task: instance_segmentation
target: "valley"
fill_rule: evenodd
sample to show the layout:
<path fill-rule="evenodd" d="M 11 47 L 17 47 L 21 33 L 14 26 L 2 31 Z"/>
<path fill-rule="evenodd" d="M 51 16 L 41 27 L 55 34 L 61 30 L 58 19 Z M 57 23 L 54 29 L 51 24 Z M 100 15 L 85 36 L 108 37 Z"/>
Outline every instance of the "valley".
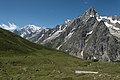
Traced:
<path fill-rule="evenodd" d="M 109 13 L 113 14 L 115 13 L 111 13 L 116 10 L 115 8 L 117 5 L 111 10 L 111 3 L 109 7 L 110 11 L 105 8 L 106 4 L 99 2 L 103 5 L 97 5 L 95 0 L 92 5 L 97 6 L 96 9 L 102 13 L 102 10 L 105 14 L 107 12 L 108 16 L 104 16 L 98 13 L 93 7 L 89 7 L 86 11 L 81 14 L 82 11 L 88 7 L 87 4 L 93 3 L 91 1 L 83 0 L 78 1 L 70 0 L 71 1 L 65 0 L 56 0 L 52 1 L 38 0 L 15 0 L 7 1 L 3 0 L 0 6 L 1 10 L 0 17 L 1 22 L 0 25 L 0 80 L 120 80 L 120 16 L 115 15 L 111 17 Z M 50 25 L 54 24 L 57 26 L 51 27 L 44 27 L 33 25 L 33 23 L 40 25 Z M 80 12 L 79 16 L 70 19 L 66 19 L 73 15 L 74 17 L 76 12 Z M 22 26 L 15 25 L 16 23 Z M 82 6 L 83 3 L 86 7 Z M 61 24 L 55 24 L 60 22 Z M 61 21 L 64 20 L 62 24 Z M 15 23 L 10 23 L 14 21 Z M 116 2 L 118 1 L 114 1 L 114 3 Z M 23 25 L 27 25 L 23 27 Z"/>

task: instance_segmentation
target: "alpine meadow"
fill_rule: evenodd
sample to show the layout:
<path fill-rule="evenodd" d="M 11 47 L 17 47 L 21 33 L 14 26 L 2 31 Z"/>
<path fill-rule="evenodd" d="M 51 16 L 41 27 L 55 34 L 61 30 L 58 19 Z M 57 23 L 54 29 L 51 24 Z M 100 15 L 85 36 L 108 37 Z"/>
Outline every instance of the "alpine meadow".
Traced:
<path fill-rule="evenodd" d="M 11 1 L 5 0 L 0 0 L 1 5 L 0 6 L 0 11 L 1 9 L 0 16 L 0 80 L 120 80 L 120 13 L 120 9 L 119 0 L 114 1 L 112 0 L 102 0 L 98 1 L 94 0 L 9 0 Z"/>

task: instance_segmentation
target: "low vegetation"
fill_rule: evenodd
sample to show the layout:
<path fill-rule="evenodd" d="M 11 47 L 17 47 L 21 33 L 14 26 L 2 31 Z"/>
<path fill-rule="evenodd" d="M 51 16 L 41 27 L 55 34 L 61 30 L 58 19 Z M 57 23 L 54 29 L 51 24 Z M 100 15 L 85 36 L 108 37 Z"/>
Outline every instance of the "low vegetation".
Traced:
<path fill-rule="evenodd" d="M 81 60 L 77 58 L 75 58 L 66 54 L 63 54 L 62 52 L 46 50 L 47 49 L 42 49 L 35 53 L 35 55 L 31 55 L 25 56 L 27 55 L 10 57 L 9 56 L 5 57 L 5 56 L 0 57 L 0 80 L 119 80 L 120 78 L 120 63 L 116 62 L 117 63 L 97 62 L 87 61 Z M 81 71 L 96 71 L 99 73 L 97 74 L 75 74 L 75 72 L 76 70 Z"/>
<path fill-rule="evenodd" d="M 18 36 L 13 34 L 8 31 L 5 31 L 0 29 L 0 37 L 0 80 L 120 80 L 120 63 L 118 62 L 114 62 L 107 63 L 109 62 L 101 62 L 87 61 L 79 59 L 62 52 L 34 44 L 28 41 L 23 39 Z M 99 73 L 97 74 L 76 74 L 75 71 L 94 71 Z M 1 44 L 5 43 L 2 46 Z M 4 34 L 6 33 L 6 37 Z M 8 43 L 6 42 L 9 41 Z M 4 48 L 2 47 L 5 46 Z M 3 35 L 5 36 L 1 36 Z M 14 44 L 16 45 L 13 45 Z"/>

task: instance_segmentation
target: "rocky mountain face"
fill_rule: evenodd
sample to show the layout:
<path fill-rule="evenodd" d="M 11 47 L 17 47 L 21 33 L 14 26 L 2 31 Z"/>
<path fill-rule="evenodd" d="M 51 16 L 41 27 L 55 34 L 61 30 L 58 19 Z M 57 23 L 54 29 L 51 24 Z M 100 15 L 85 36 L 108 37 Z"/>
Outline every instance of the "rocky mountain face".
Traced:
<path fill-rule="evenodd" d="M 23 29 L 27 29 L 27 27 L 24 28 L 19 30 L 15 30 L 14 32 L 19 35 L 33 42 L 47 46 L 52 48 L 56 48 L 57 50 L 61 50 L 67 52 L 71 55 L 84 59 L 91 60 L 97 60 L 112 61 L 116 61 L 120 60 L 120 17 L 116 16 L 109 17 L 105 16 L 101 16 L 91 7 L 82 15 L 75 18 L 71 20 L 67 20 L 63 23 L 65 24 L 57 25 L 56 27 L 52 28 L 45 28 L 47 29 L 38 28 L 33 32 L 29 30 L 29 32 L 27 32 Z M 24 33 L 24 37 L 23 35 Z"/>

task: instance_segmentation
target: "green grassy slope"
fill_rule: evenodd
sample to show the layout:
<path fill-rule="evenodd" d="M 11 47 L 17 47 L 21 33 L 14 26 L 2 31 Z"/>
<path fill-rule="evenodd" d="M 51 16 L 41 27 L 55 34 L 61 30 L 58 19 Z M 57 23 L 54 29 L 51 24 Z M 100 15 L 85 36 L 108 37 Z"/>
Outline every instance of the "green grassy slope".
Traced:
<path fill-rule="evenodd" d="M 10 32 L 6 30 L 0 29 L 0 54 L 4 54 L 3 53 L 5 54 L 6 52 L 10 53 L 14 53 L 18 55 L 17 53 L 24 54 L 29 54 L 37 50 L 38 49 L 42 49 L 43 47 L 44 46 L 39 46 L 39 45 L 29 42 L 29 41 L 22 38 L 17 35 Z M 9 53 L 8 55 L 10 55 Z"/>
<path fill-rule="evenodd" d="M 120 80 L 120 63 L 115 63 L 97 62 L 87 61 L 81 60 L 77 58 L 70 56 L 64 53 L 59 51 L 46 48 L 45 47 L 34 44 L 26 40 L 19 37 L 12 33 L 11 32 L 0 29 L 0 80 Z M 76 69 L 77 70 L 84 71 L 97 71 L 100 73 L 96 74 L 75 74 Z M 22 55 L 17 55 L 20 54 Z M 3 45 L 4 43 L 4 47 Z M 7 55 L 4 55 L 5 54 Z"/>
<path fill-rule="evenodd" d="M 4 57 L 0 57 L 0 80 L 120 80 L 120 63 L 114 63 L 96 62 L 86 61 L 75 58 L 66 54 L 63 54 L 62 52 L 46 50 L 47 49 L 41 49 L 43 50 L 39 50 L 36 54 L 35 52 L 36 55 L 24 56 Z M 96 74 L 75 74 L 76 69 L 77 70 L 84 71 L 97 71 L 100 73 Z"/>

